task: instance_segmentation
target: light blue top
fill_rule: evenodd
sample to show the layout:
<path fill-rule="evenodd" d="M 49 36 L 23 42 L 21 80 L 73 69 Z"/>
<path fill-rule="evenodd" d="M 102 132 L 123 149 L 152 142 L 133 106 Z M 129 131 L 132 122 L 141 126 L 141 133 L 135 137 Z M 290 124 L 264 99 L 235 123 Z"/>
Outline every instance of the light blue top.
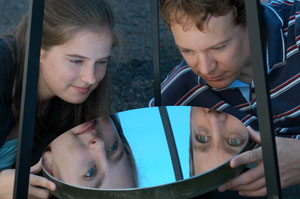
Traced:
<path fill-rule="evenodd" d="M 3 170 L 12 168 L 12 167 L 16 160 L 17 149 L 18 143 L 18 139 L 15 139 L 7 141 L 5 143 L 0 150 L 0 171 Z"/>
<path fill-rule="evenodd" d="M 236 80 L 228 87 L 233 88 L 239 88 L 243 96 L 247 101 L 249 104 L 250 102 L 249 103 L 250 97 L 250 84 L 245 83 L 239 80 Z"/>

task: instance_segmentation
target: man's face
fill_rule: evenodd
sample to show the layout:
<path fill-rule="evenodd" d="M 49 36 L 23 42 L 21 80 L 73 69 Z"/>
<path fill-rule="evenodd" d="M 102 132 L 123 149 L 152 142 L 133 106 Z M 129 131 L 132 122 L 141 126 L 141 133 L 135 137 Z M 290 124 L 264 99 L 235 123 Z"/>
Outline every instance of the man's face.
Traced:
<path fill-rule="evenodd" d="M 183 25 L 173 23 L 170 28 L 173 34 L 176 44 L 184 58 L 194 73 L 204 79 L 211 87 L 219 89 L 229 86 L 235 79 L 238 79 L 249 84 L 252 80 L 252 71 L 250 63 L 250 52 L 247 28 L 241 25 L 234 24 L 233 11 L 230 11 L 227 15 L 218 17 L 211 17 L 205 26 L 202 32 L 194 25 L 186 30 Z"/>
<path fill-rule="evenodd" d="M 191 117 L 191 139 L 193 160 L 192 164 L 194 169 L 193 173 L 196 175 L 215 168 L 226 162 L 240 151 L 244 145 L 247 139 L 248 134 L 246 128 L 240 120 L 229 114 L 222 112 L 218 112 L 214 110 L 205 108 L 197 107 L 193 107 Z"/>

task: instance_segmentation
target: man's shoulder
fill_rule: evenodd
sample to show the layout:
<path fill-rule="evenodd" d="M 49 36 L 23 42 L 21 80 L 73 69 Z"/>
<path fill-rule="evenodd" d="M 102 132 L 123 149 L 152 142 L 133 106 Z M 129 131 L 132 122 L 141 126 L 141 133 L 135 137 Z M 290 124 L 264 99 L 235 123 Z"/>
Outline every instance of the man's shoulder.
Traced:
<path fill-rule="evenodd" d="M 272 20 L 278 20 L 281 22 L 282 26 L 287 26 L 292 17 L 296 17 L 294 15 L 298 13 L 299 15 L 300 7 L 300 1 L 298 0 L 272 0 L 267 3 L 263 4 L 265 8 L 266 11 L 269 12 L 271 17 L 268 18 L 270 19 L 267 19 L 269 23 L 272 23 Z"/>
<path fill-rule="evenodd" d="M 191 69 L 185 61 L 184 59 L 180 64 L 175 67 L 168 73 L 166 77 L 161 83 L 161 88 L 162 104 L 165 105 L 174 105 L 176 101 L 182 97 L 187 92 L 197 85 L 199 84 L 200 77 L 197 76 Z M 154 104 L 154 98 L 149 101 L 149 106 L 153 106 Z"/>
<path fill-rule="evenodd" d="M 185 84 L 188 82 L 197 82 L 197 81 L 199 77 L 194 73 L 193 72 L 186 62 L 183 59 L 183 61 L 169 72 L 167 76 L 161 84 L 161 87 L 162 93 L 167 89 L 171 87 L 175 84 Z"/>

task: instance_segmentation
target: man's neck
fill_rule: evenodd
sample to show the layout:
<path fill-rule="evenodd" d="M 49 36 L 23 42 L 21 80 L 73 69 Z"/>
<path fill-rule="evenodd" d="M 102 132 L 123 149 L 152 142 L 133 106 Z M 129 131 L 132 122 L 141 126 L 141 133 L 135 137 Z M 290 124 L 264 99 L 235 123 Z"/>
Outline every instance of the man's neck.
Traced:
<path fill-rule="evenodd" d="M 241 81 L 246 83 L 251 84 L 251 83 L 253 80 L 253 74 L 252 65 L 248 64 L 250 65 L 247 65 L 238 77 L 237 79 Z"/>

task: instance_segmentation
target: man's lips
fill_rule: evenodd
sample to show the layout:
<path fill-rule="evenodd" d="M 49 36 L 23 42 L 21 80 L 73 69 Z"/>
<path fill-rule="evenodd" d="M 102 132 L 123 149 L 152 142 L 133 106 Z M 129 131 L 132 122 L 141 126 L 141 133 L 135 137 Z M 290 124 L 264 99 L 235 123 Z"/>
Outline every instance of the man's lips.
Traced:
<path fill-rule="evenodd" d="M 88 92 L 90 88 L 89 86 L 87 87 L 81 87 L 73 85 L 71 86 L 78 92 L 84 94 Z"/>
<path fill-rule="evenodd" d="M 223 79 L 223 74 L 215 76 L 206 76 L 205 80 L 206 79 L 210 81 L 219 81 Z"/>
<path fill-rule="evenodd" d="M 84 124 L 83 125 L 77 133 L 75 133 L 76 135 L 80 135 L 88 133 L 94 130 L 95 128 L 95 121 L 92 121 L 88 122 Z"/>

